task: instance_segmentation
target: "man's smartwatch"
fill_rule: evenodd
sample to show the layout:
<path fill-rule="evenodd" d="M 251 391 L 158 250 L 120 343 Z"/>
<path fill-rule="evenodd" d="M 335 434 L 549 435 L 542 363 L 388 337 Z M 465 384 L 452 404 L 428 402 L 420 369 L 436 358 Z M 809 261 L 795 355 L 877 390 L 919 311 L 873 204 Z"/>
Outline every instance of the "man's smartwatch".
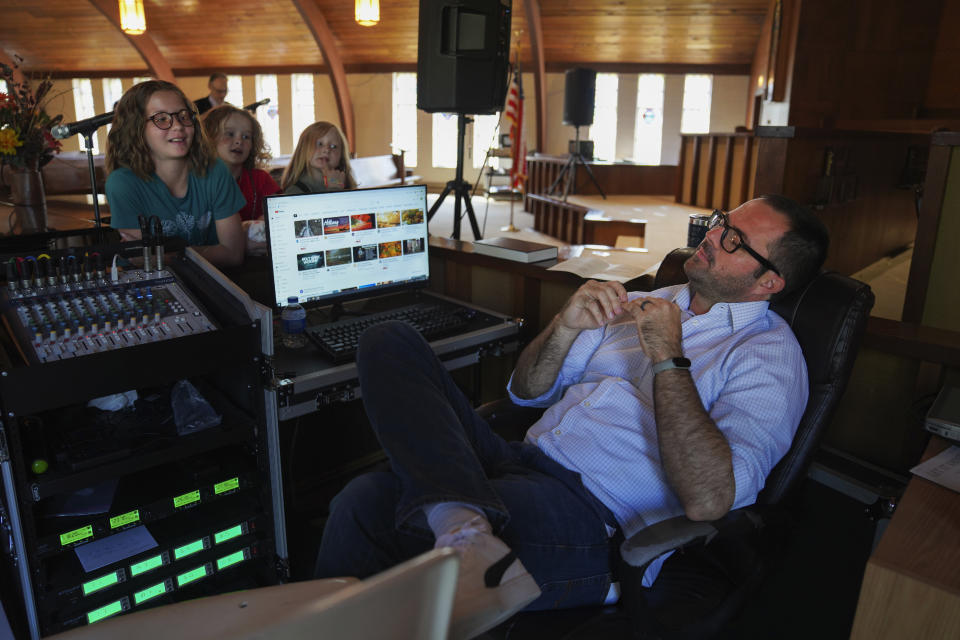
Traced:
<path fill-rule="evenodd" d="M 684 357 L 675 357 L 657 363 L 653 365 L 652 370 L 653 374 L 655 375 L 663 371 L 671 369 L 685 369 L 689 370 L 691 366 L 691 361 Z"/>

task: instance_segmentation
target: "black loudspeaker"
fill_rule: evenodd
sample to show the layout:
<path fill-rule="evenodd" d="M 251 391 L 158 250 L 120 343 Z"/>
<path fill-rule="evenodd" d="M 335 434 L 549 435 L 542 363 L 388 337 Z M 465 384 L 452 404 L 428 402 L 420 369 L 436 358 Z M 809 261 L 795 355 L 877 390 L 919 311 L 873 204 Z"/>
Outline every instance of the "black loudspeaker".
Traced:
<path fill-rule="evenodd" d="M 584 68 L 574 68 L 566 71 L 565 78 L 565 89 L 563 115 L 563 124 L 579 127 L 592 125 L 595 105 L 596 79 L 596 70 Z"/>
<path fill-rule="evenodd" d="M 507 90 L 512 0 L 420 0 L 417 78 L 417 107 L 423 111 L 465 114 L 492 114 L 503 109 Z"/>

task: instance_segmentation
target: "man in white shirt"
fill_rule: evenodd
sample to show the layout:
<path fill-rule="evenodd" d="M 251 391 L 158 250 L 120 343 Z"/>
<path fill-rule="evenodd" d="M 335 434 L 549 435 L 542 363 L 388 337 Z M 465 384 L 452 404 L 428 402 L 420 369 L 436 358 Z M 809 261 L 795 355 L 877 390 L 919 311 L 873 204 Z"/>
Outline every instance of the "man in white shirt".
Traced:
<path fill-rule="evenodd" d="M 213 108 L 224 104 L 228 89 L 227 76 L 219 72 L 212 73 L 208 80 L 208 86 L 209 92 L 208 96 L 194 101 L 198 114 L 201 115 Z"/>
<path fill-rule="evenodd" d="M 551 608 L 603 603 L 610 589 L 609 537 L 617 527 L 626 535 L 677 514 L 699 521 L 719 518 L 732 508 L 753 503 L 771 469 L 787 450 L 806 403 L 808 385 L 802 352 L 786 322 L 767 307 L 769 298 L 805 283 L 821 268 L 828 242 L 825 228 L 808 210 L 781 196 L 763 196 L 727 214 L 715 212 L 704 241 L 684 266 L 690 284 L 631 295 L 617 282 L 586 282 L 521 354 L 508 388 L 515 403 L 549 407 L 520 444 L 499 439 L 473 410 L 420 335 L 402 324 L 385 324 L 367 331 L 359 347 L 358 366 L 366 412 L 391 462 L 392 471 L 365 475 L 353 480 L 333 502 L 318 557 L 317 576 L 370 575 L 434 546 L 452 546 L 461 551 L 461 571 L 450 637 L 469 637 L 491 627 L 521 607 Z M 645 580 L 654 580 L 663 558 L 650 565 Z"/>

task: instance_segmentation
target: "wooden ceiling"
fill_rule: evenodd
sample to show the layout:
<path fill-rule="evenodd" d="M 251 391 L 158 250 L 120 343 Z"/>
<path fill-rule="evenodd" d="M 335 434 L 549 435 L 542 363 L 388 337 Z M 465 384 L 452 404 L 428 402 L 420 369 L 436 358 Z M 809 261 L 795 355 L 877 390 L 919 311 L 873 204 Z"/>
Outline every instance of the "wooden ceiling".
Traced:
<path fill-rule="evenodd" d="M 717 73 L 748 73 L 771 0 L 534 0 L 539 2 L 546 70 L 561 70 L 580 63 L 611 70 L 700 69 Z M 204 75 L 215 69 L 235 73 L 326 69 L 323 55 L 294 0 L 146 0 L 147 41 L 176 76 Z M 143 75 L 148 68 L 136 45 L 116 28 L 105 13 L 117 15 L 116 0 L 0 0 L 0 43 L 6 58 L 22 57 L 24 71 L 64 77 Z M 354 22 L 352 0 L 298 0 L 315 3 L 329 27 L 344 67 L 348 72 L 416 69 L 419 3 L 415 0 L 381 0 L 381 23 L 365 28 Z M 512 41 L 520 43 L 522 64 L 533 60 L 523 0 L 513 0 Z"/>

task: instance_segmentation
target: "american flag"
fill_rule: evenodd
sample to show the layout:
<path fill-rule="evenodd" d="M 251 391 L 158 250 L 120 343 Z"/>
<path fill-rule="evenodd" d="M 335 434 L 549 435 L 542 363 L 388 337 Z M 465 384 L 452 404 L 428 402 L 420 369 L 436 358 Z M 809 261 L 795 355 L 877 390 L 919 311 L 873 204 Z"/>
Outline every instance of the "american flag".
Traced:
<path fill-rule="evenodd" d="M 524 99 L 519 62 L 514 65 L 514 71 L 508 92 L 505 112 L 505 116 L 510 125 L 510 137 L 512 153 L 512 165 L 510 170 L 511 188 L 520 189 L 527 177 L 526 154 L 526 146 L 523 128 L 523 103 Z"/>

